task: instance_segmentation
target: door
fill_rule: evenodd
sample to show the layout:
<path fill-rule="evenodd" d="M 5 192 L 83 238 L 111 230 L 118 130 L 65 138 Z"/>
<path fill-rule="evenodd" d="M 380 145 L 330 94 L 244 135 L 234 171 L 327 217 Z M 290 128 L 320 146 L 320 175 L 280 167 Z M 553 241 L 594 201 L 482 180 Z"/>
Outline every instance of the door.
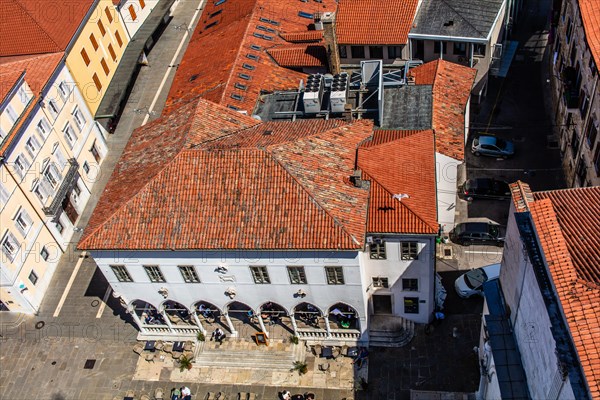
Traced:
<path fill-rule="evenodd" d="M 373 308 L 374 314 L 392 314 L 392 295 L 372 295 L 373 304 Z"/>
<path fill-rule="evenodd" d="M 65 197 L 62 203 L 62 207 L 67 216 L 73 225 L 74 224 L 75 224 L 79 215 L 77 211 L 71 201 L 70 191 Z"/>

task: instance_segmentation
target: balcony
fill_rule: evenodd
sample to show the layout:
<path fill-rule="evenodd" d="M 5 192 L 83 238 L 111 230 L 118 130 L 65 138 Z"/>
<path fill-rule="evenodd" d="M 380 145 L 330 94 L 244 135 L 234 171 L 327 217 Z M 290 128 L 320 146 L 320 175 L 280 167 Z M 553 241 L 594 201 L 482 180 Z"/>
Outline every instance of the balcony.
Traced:
<path fill-rule="evenodd" d="M 69 191 L 73 189 L 77 179 L 79 165 L 76 159 L 72 158 L 67 161 L 68 169 L 61 183 L 54 196 L 50 205 L 43 208 L 43 212 L 44 212 L 46 216 L 50 216 L 56 218 L 60 210 L 62 210 L 62 203 L 65 197 Z"/>
<path fill-rule="evenodd" d="M 563 99 L 565 103 L 567 110 L 574 110 L 579 108 L 580 101 L 579 97 L 579 85 L 577 81 L 577 72 L 575 68 L 571 67 L 566 67 L 563 71 L 560 79 L 564 85 L 563 90 Z"/>

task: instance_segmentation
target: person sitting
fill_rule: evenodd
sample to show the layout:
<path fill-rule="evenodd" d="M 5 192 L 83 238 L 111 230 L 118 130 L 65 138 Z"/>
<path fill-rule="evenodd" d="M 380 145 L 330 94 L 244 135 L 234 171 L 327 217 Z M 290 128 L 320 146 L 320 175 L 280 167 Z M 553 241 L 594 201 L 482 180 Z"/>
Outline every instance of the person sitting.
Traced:
<path fill-rule="evenodd" d="M 181 400 L 181 392 L 179 389 L 175 388 L 173 388 L 171 392 L 171 400 Z"/>
<path fill-rule="evenodd" d="M 211 340 L 216 339 L 214 340 L 218 342 L 221 344 L 225 336 L 224 332 L 219 328 L 216 328 L 215 331 L 213 331 L 211 338 Z"/>
<path fill-rule="evenodd" d="M 357 355 L 352 362 L 352 364 L 356 364 L 359 369 L 363 366 L 363 361 L 367 358 L 369 353 L 367 349 L 363 347 L 362 346 L 359 350 Z"/>
<path fill-rule="evenodd" d="M 305 393 L 304 395 L 304 399 L 307 400 L 314 400 L 315 398 L 315 394 L 313 393 Z"/>
<path fill-rule="evenodd" d="M 291 393 L 289 391 L 285 390 L 281 393 L 281 399 L 284 400 L 291 400 Z"/>

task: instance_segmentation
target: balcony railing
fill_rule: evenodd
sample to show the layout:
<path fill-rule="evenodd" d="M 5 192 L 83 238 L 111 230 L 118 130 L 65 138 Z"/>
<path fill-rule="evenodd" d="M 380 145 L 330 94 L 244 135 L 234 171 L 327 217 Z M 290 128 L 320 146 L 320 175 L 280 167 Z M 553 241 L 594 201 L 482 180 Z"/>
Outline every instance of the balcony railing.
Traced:
<path fill-rule="evenodd" d="M 68 160 L 68 169 L 65 176 L 55 194 L 50 205 L 43 208 L 43 210 L 46 216 L 58 217 L 58 213 L 62 208 L 62 203 L 64 199 L 67 194 L 74 186 L 76 182 L 77 178 L 78 169 L 79 165 L 76 159 L 72 158 Z"/>

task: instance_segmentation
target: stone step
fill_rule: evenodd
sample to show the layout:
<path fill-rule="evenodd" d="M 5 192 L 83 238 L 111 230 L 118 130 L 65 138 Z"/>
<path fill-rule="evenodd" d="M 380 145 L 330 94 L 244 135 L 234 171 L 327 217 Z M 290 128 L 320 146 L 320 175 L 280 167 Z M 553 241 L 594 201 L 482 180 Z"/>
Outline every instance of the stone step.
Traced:
<path fill-rule="evenodd" d="M 253 349 L 243 349 L 215 348 L 207 346 L 200 349 L 194 360 L 195 364 L 199 366 L 203 366 L 246 369 L 255 368 L 259 365 L 263 368 L 289 371 L 293 366 L 294 361 L 299 360 L 304 360 L 305 356 L 305 347 L 301 345 L 291 346 L 291 351 L 285 351 L 273 350 L 266 347 L 262 347 Z"/>

